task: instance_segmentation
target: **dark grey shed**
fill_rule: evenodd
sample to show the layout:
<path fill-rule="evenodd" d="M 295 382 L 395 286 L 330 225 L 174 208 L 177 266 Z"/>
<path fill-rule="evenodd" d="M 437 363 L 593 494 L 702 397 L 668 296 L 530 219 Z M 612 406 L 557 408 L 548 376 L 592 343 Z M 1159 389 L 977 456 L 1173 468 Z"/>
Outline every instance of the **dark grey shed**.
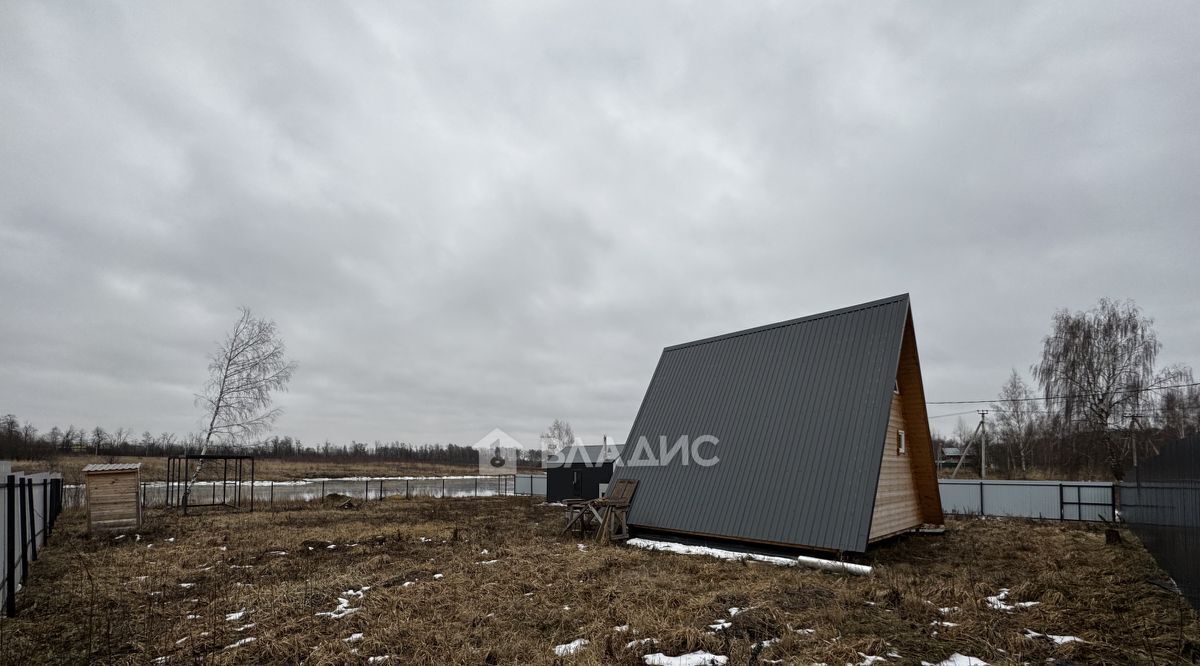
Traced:
<path fill-rule="evenodd" d="M 660 358 L 612 479 L 638 480 L 627 521 L 636 529 L 829 551 L 863 552 L 869 543 L 918 527 L 943 522 L 908 294 L 666 348 Z M 692 438 L 715 436 L 719 443 L 703 445 L 698 451 L 717 460 L 713 465 L 685 464 L 678 454 L 667 464 L 640 464 L 684 436 Z"/>
<path fill-rule="evenodd" d="M 602 487 L 609 483 L 613 472 L 613 461 L 620 456 L 622 446 L 610 444 L 605 445 L 579 446 L 568 447 L 559 455 L 544 461 L 546 480 L 546 502 L 558 502 L 569 499 L 595 499 L 601 496 Z"/>

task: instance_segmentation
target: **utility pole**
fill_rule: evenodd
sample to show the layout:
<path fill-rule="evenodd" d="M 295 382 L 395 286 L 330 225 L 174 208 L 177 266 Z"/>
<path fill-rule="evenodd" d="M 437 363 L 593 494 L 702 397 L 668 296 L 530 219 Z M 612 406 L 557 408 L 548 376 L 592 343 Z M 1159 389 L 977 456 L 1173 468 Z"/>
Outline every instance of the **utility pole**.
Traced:
<path fill-rule="evenodd" d="M 1133 465 L 1136 471 L 1138 465 L 1138 454 L 1134 428 L 1138 423 L 1138 419 L 1142 418 L 1143 415 L 1137 414 L 1127 414 L 1123 416 L 1129 420 L 1129 443 L 1132 451 Z"/>
<path fill-rule="evenodd" d="M 981 432 L 981 479 L 987 479 L 987 461 L 986 456 L 987 442 L 986 416 L 989 410 L 977 410 L 981 417 L 979 428 Z"/>

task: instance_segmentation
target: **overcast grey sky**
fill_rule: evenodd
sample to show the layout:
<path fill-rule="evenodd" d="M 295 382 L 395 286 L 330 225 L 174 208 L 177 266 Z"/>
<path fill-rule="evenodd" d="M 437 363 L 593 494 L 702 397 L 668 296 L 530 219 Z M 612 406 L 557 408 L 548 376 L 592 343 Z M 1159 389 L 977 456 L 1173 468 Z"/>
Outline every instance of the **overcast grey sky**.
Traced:
<path fill-rule="evenodd" d="M 1012 367 L 1028 371 L 1056 307 L 1087 308 L 1101 296 L 1135 299 L 1157 321 L 1166 360 L 1200 366 L 1200 306 L 1196 298 L 1200 200 L 1200 3 L 860 3 L 676 3 L 51 3 L 8 0 L 0 10 L 0 409 L 48 429 L 50 425 L 184 431 L 199 429 L 193 395 L 206 379 L 205 357 L 245 305 L 276 321 L 299 365 L 276 430 L 311 443 L 386 440 L 471 443 L 495 426 L 527 439 L 559 416 L 587 437 L 626 437 L 662 346 L 910 291 L 928 400 L 992 398 Z"/>

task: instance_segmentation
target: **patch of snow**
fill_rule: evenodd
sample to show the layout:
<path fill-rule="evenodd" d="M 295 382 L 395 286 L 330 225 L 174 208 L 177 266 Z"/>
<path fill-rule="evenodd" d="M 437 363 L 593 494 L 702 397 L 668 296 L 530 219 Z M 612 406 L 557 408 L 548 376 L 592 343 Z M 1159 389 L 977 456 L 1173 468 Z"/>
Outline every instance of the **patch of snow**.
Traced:
<path fill-rule="evenodd" d="M 765 649 L 776 643 L 781 639 L 778 638 L 771 638 L 755 643 L 754 648 Z"/>
<path fill-rule="evenodd" d="M 993 609 L 1009 612 L 1016 609 L 1020 609 L 1029 607 L 1040 604 L 1036 601 L 1018 602 L 1011 604 L 1005 602 L 1009 592 L 1009 588 L 1001 588 L 998 594 L 985 599 L 986 603 Z"/>
<path fill-rule="evenodd" d="M 953 627 L 960 626 L 956 623 L 945 621 L 935 621 L 930 623 L 932 627 L 933 626 Z"/>
<path fill-rule="evenodd" d="M 798 564 L 795 559 L 762 555 L 754 553 L 713 548 L 704 546 L 687 545 L 678 543 L 635 538 L 626 541 L 627 545 L 645 549 L 692 555 L 700 555 L 729 560 L 751 560 L 783 566 L 794 566 Z"/>
<path fill-rule="evenodd" d="M 722 631 L 732 626 L 731 622 L 727 620 L 718 620 L 713 624 L 708 625 L 711 630 L 715 631 Z"/>
<path fill-rule="evenodd" d="M 176 645 L 179 645 L 185 642 L 191 638 L 189 637 L 183 637 L 175 642 Z"/>
<path fill-rule="evenodd" d="M 856 653 L 863 659 L 859 662 L 857 666 L 868 666 L 880 662 L 886 662 L 886 658 L 879 656 L 873 656 L 860 652 Z"/>
<path fill-rule="evenodd" d="M 433 540 L 430 538 L 425 537 L 421 537 L 420 536 L 419 541 L 423 543 L 427 542 L 431 542 Z"/>
<path fill-rule="evenodd" d="M 224 650 L 228 650 L 237 648 L 248 644 L 256 641 L 257 639 L 254 637 L 246 637 L 235 642 L 229 645 L 225 646 Z"/>
<path fill-rule="evenodd" d="M 185 619 L 191 620 L 195 619 L 199 619 L 201 616 L 197 614 L 188 614 Z"/>
<path fill-rule="evenodd" d="M 329 544 L 326 548 L 328 550 L 332 550 L 337 548 L 336 544 Z"/>
<path fill-rule="evenodd" d="M 242 619 L 248 611 L 244 608 L 236 612 L 230 613 L 225 615 L 225 621 L 237 621 Z"/>
<path fill-rule="evenodd" d="M 170 657 L 166 656 L 161 656 L 154 659 L 152 663 L 159 664 L 163 664 L 168 663 Z"/>
<path fill-rule="evenodd" d="M 353 633 L 348 638 L 342 639 L 344 643 L 345 642 L 350 643 L 360 641 L 363 639 L 364 633 Z"/>
<path fill-rule="evenodd" d="M 437 573 L 433 575 L 434 580 L 435 579 L 440 579 L 444 577 L 444 574 L 438 573 Z"/>
<path fill-rule="evenodd" d="M 167 541 L 165 542 L 172 543 L 175 541 L 175 538 L 169 538 L 165 540 Z"/>
<path fill-rule="evenodd" d="M 127 535 L 123 534 L 121 534 L 114 537 L 114 541 L 119 541 L 125 539 Z"/>
<path fill-rule="evenodd" d="M 1053 642 L 1057 647 L 1072 642 L 1086 643 L 1086 641 L 1075 636 L 1043 634 L 1027 628 L 1023 633 L 1027 637 L 1032 639 L 1037 638 L 1045 638 Z"/>
<path fill-rule="evenodd" d="M 415 582 L 411 581 L 407 581 L 402 584 L 402 587 L 409 587 L 415 585 Z"/>
<path fill-rule="evenodd" d="M 234 631 L 241 632 L 255 627 L 257 623 L 249 623 L 236 628 L 235 627 Z"/>
<path fill-rule="evenodd" d="M 921 662 L 922 666 L 989 666 L 988 663 L 981 659 L 960 654 L 956 652 L 943 661 L 936 663 L 925 661 Z"/>
<path fill-rule="evenodd" d="M 815 633 L 815 629 L 810 628 L 794 629 L 788 628 L 793 632 L 805 635 L 811 635 Z"/>
<path fill-rule="evenodd" d="M 590 644 L 590 640 L 579 638 L 569 643 L 555 646 L 553 650 L 556 656 L 562 657 L 572 655 Z"/>
<path fill-rule="evenodd" d="M 223 552 L 229 550 L 226 548 L 228 547 L 223 545 L 219 547 L 219 550 Z"/>
<path fill-rule="evenodd" d="M 267 553 L 268 555 L 277 556 L 284 556 L 288 555 L 288 551 L 271 551 Z"/>
<path fill-rule="evenodd" d="M 181 583 L 180 582 L 179 587 L 186 589 L 191 588 L 195 586 L 195 583 L 185 582 L 186 583 Z"/>
<path fill-rule="evenodd" d="M 614 626 L 613 629 L 614 632 L 626 632 L 630 629 L 628 624 L 623 624 L 625 625 Z"/>
<path fill-rule="evenodd" d="M 654 638 L 643 638 L 631 641 L 626 644 L 626 648 L 631 649 L 636 647 L 640 645 L 657 645 L 659 641 Z"/>
<path fill-rule="evenodd" d="M 728 609 L 728 613 L 731 617 L 735 616 L 740 613 L 746 611 L 751 610 L 756 607 L 750 606 L 744 608 L 732 607 Z"/>
<path fill-rule="evenodd" d="M 571 610 L 571 608 L 569 605 L 565 605 L 561 608 L 564 610 Z"/>
<path fill-rule="evenodd" d="M 643 662 L 649 666 L 724 666 L 728 661 L 727 656 L 714 655 L 706 651 L 697 651 L 678 656 L 668 656 L 662 653 L 657 653 L 643 656 Z"/>
<path fill-rule="evenodd" d="M 577 544 L 577 546 L 578 550 L 582 552 L 587 551 L 588 548 L 587 545 L 580 543 L 582 544 Z"/>
<path fill-rule="evenodd" d="M 489 550 L 485 548 L 486 549 L 482 549 L 479 554 L 481 555 L 485 555 L 489 554 Z"/>
<path fill-rule="evenodd" d="M 380 656 L 372 656 L 368 657 L 367 662 L 369 664 L 382 663 L 390 660 L 390 655 L 382 655 Z"/>
<path fill-rule="evenodd" d="M 959 607 L 943 607 L 938 609 L 938 611 L 943 614 L 947 614 L 953 612 L 957 612 L 959 609 Z"/>
<path fill-rule="evenodd" d="M 496 559 L 491 559 L 493 560 L 490 560 L 478 562 L 478 564 L 484 565 L 488 565 L 497 563 L 500 560 Z"/>

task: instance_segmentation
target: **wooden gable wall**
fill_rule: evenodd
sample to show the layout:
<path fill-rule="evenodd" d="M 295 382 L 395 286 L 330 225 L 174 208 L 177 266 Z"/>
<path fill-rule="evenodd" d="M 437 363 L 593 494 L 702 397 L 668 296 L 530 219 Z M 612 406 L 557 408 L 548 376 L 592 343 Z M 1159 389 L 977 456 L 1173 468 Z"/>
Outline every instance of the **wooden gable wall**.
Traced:
<path fill-rule="evenodd" d="M 894 395 L 883 450 L 869 541 L 875 541 L 927 524 L 942 524 L 944 519 L 941 509 L 937 478 L 911 312 L 907 315 L 896 379 L 900 394 Z M 897 440 L 900 429 L 906 433 L 906 453 L 897 454 Z"/>

